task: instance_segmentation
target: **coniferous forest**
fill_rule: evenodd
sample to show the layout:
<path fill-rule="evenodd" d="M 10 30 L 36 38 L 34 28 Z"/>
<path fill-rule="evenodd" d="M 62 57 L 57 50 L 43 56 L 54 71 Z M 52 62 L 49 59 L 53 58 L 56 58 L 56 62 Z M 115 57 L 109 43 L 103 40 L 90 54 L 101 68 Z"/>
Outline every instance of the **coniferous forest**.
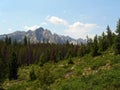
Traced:
<path fill-rule="evenodd" d="M 120 88 L 120 18 L 117 23 L 115 32 L 112 32 L 110 26 L 106 26 L 106 31 L 101 34 L 100 36 L 96 35 L 95 36 L 94 38 L 89 38 L 89 36 L 87 36 L 86 41 L 86 43 L 82 43 L 79 45 L 70 44 L 68 40 L 65 44 L 43 43 L 31 44 L 26 37 L 25 35 L 23 43 L 19 43 L 15 40 L 14 42 L 11 42 L 11 38 L 7 36 L 6 36 L 5 40 L 0 40 L 0 88 L 4 90 L 119 90 Z"/>

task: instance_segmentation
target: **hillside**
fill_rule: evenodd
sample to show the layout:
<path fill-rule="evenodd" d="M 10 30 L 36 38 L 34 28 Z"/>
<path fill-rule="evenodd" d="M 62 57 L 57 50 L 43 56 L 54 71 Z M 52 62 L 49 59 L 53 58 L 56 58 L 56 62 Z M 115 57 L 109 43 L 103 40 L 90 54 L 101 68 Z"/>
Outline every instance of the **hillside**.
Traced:
<path fill-rule="evenodd" d="M 120 88 L 120 55 L 115 56 L 112 52 L 114 52 L 110 49 L 106 51 L 101 55 L 96 57 L 91 57 L 91 55 L 89 54 L 81 58 L 77 57 L 76 58 L 72 58 L 73 64 L 68 64 L 69 60 L 64 60 L 57 63 L 50 62 L 46 63 L 43 67 L 39 67 L 41 66 L 35 64 L 33 65 L 27 66 L 23 66 L 19 68 L 18 74 L 18 78 L 17 80 L 13 80 L 11 81 L 7 80 L 3 83 L 3 87 L 8 90 L 119 90 Z M 32 71 L 30 70 L 34 70 L 36 78 L 35 80 L 30 80 L 29 73 Z"/>

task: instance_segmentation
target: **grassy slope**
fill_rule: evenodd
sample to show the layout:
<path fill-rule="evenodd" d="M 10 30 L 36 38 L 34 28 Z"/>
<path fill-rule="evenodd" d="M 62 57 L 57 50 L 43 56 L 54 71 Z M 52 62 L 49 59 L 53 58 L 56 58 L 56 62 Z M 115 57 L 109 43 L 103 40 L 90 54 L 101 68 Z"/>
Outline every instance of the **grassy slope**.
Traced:
<path fill-rule="evenodd" d="M 40 67 L 37 65 L 24 66 L 20 68 L 19 69 L 19 74 L 18 72 L 19 77 L 18 80 L 14 80 L 12 81 L 6 80 L 3 85 L 3 87 L 9 90 L 50 90 L 116 90 L 120 89 L 120 56 L 114 56 L 112 52 L 111 54 L 112 51 L 109 50 L 105 52 L 104 51 L 103 55 L 96 57 L 94 57 L 94 58 L 89 55 L 87 55 L 81 58 L 72 58 L 72 59 L 74 62 L 74 64 L 68 64 L 68 60 L 61 61 L 55 64 L 50 62 L 46 64 L 42 67 Z M 35 75 L 36 73 L 37 80 L 33 81 L 30 81 L 29 78 L 29 73 L 32 68 L 35 70 Z"/>

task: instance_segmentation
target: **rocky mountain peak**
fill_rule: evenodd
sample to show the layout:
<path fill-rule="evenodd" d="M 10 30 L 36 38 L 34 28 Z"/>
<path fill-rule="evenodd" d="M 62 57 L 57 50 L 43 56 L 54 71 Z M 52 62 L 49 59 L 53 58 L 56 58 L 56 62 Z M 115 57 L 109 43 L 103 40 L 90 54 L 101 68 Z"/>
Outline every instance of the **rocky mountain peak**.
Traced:
<path fill-rule="evenodd" d="M 59 35 L 55 33 L 53 35 L 50 30 L 42 28 L 41 26 L 40 28 L 39 28 L 34 31 L 30 30 L 26 32 L 24 31 L 17 31 L 10 34 L 9 34 L 0 35 L 0 39 L 1 39 L 5 40 L 5 36 L 7 35 L 9 38 L 10 36 L 13 42 L 15 39 L 19 42 L 23 42 L 24 37 L 27 36 L 25 37 L 29 38 L 30 42 L 33 43 L 43 42 L 44 39 L 44 42 L 55 43 L 57 43 L 62 44 L 67 42 L 65 41 L 69 41 L 71 43 L 76 44 L 85 43 L 86 41 L 80 38 L 81 39 L 77 39 L 77 40 L 72 38 L 68 36 Z"/>

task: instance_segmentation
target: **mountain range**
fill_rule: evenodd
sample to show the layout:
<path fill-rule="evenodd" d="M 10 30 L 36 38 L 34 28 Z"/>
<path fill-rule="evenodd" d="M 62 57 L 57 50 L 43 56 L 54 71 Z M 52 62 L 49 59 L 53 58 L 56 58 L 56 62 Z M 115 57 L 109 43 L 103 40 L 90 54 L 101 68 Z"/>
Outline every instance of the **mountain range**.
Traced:
<path fill-rule="evenodd" d="M 23 42 L 25 35 L 27 38 L 28 40 L 29 38 L 30 43 L 37 43 L 42 42 L 40 43 L 45 42 L 46 44 L 46 42 L 58 44 L 62 44 L 67 42 L 68 41 L 70 42 L 68 43 L 78 44 L 82 43 L 86 43 L 86 40 L 80 38 L 78 39 L 74 39 L 68 36 L 61 35 L 55 34 L 57 33 L 52 34 L 50 30 L 42 28 L 42 27 L 39 28 L 33 31 L 31 30 L 26 31 L 28 32 L 22 31 L 18 31 L 8 34 L 6 34 L 0 35 L 0 39 L 5 40 L 6 36 L 10 37 L 13 43 L 14 39 L 15 40 L 18 42 Z"/>

